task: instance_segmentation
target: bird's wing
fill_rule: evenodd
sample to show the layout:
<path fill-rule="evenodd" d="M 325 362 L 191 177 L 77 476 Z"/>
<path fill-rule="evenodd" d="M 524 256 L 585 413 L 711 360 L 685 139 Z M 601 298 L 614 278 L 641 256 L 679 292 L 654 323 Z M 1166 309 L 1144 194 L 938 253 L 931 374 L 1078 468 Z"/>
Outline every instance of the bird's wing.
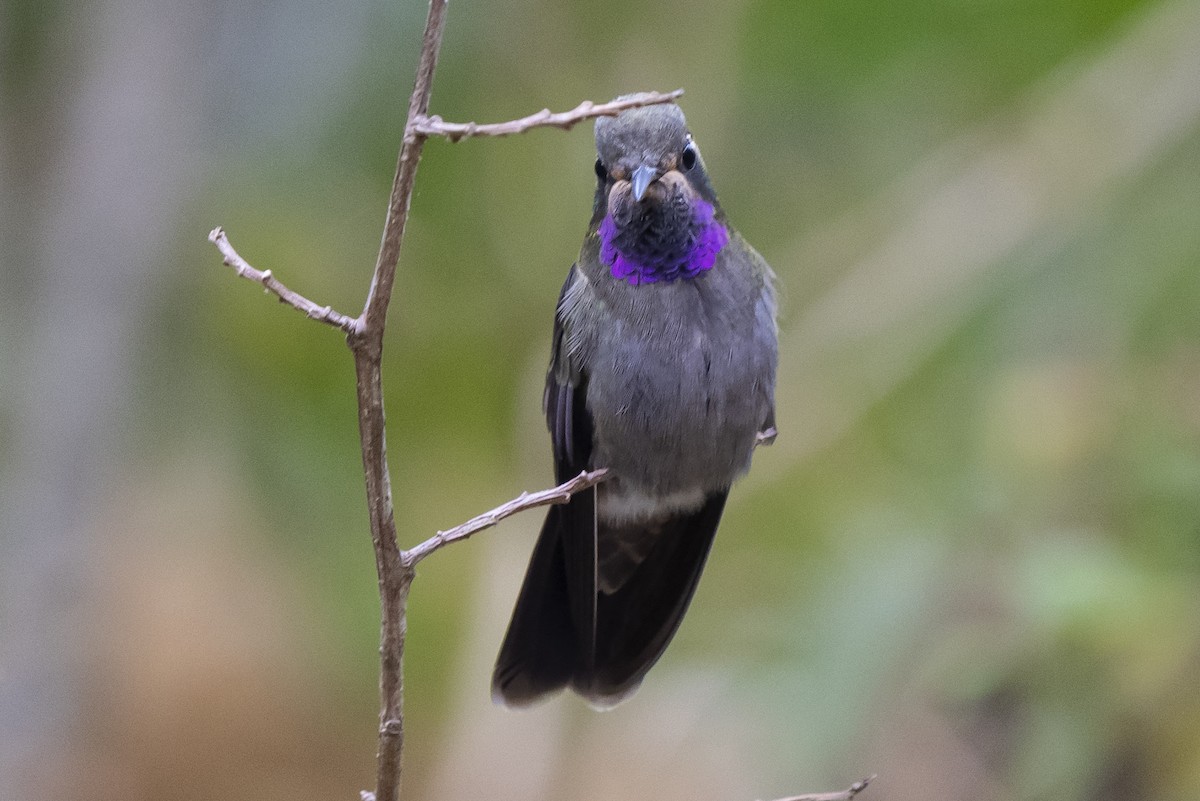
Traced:
<path fill-rule="evenodd" d="M 589 467 L 592 447 L 592 420 L 586 408 L 586 394 L 587 374 L 570 348 L 568 326 L 564 306 L 579 279 L 577 267 L 572 266 L 562 289 L 555 317 L 550 366 L 547 374 L 543 404 L 552 443 L 556 480 L 561 484 Z"/>
<path fill-rule="evenodd" d="M 586 404 L 588 374 L 571 347 L 570 317 L 565 310 L 575 293 L 581 290 L 583 278 L 573 265 L 563 286 L 556 313 L 550 367 L 547 374 L 544 407 L 552 442 L 556 479 L 560 484 L 596 465 L 590 464 L 593 444 L 593 421 Z M 569 607 L 577 638 L 577 656 L 582 665 L 594 663 L 597 598 L 597 546 L 596 489 L 590 489 L 574 495 L 568 504 L 554 508 L 555 528 L 560 539 L 566 572 Z"/>
<path fill-rule="evenodd" d="M 764 415 L 759 431 L 767 435 L 766 444 L 773 442 L 775 429 L 775 365 L 777 361 L 778 339 L 778 299 L 775 274 L 762 256 L 739 236 L 740 243 L 752 261 L 754 273 L 760 281 L 755 307 L 754 335 L 756 340 L 755 349 L 758 353 L 769 354 L 769 380 L 759 389 L 763 394 Z"/>
<path fill-rule="evenodd" d="M 567 684 L 582 662 L 590 669 L 595 657 L 596 572 L 595 549 L 596 534 L 595 489 L 575 493 L 569 503 L 550 507 L 536 544 L 493 672 L 493 696 L 509 706 L 526 706 Z M 564 285 L 555 318 L 551 360 L 545 387 L 544 410 L 551 435 L 556 480 L 560 484 L 590 467 L 592 447 L 592 421 L 586 407 L 587 376 L 570 349 L 568 316 L 563 307 L 579 278 L 573 266 Z"/>

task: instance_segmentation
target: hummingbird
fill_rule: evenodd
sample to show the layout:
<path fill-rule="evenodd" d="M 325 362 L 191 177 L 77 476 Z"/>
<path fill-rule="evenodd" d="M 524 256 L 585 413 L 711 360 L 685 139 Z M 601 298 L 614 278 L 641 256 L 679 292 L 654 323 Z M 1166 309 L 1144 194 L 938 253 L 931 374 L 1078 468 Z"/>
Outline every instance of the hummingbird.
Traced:
<path fill-rule="evenodd" d="M 595 708 L 610 708 L 633 694 L 673 637 L 695 592 L 733 481 L 748 470 L 757 443 L 773 439 L 777 341 L 775 277 L 767 262 L 730 226 L 710 182 L 702 155 L 677 104 L 635 108 L 596 121 L 596 189 L 592 216 L 578 259 L 568 272 L 557 306 L 543 404 L 551 439 L 556 478 L 561 484 L 586 469 L 609 468 L 608 480 L 549 509 L 537 541 L 492 676 L 492 696 L 497 703 L 522 708 L 568 686 Z"/>

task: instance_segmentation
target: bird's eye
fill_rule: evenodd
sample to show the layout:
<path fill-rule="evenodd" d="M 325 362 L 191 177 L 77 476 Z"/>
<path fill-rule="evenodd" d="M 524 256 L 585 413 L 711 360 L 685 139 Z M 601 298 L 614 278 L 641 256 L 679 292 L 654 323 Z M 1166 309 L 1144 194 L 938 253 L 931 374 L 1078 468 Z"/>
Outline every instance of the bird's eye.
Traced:
<path fill-rule="evenodd" d="M 608 170 L 599 158 L 595 162 L 594 168 L 597 176 L 600 180 L 606 180 L 608 176 Z"/>
<path fill-rule="evenodd" d="M 685 171 L 693 169 L 697 161 L 697 151 L 694 143 L 689 142 L 685 147 L 681 156 L 681 164 Z"/>

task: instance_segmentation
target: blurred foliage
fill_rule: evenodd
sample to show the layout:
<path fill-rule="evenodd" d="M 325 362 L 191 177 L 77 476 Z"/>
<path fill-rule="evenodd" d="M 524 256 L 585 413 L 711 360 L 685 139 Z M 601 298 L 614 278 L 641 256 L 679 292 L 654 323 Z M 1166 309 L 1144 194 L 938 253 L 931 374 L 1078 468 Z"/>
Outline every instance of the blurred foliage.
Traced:
<path fill-rule="evenodd" d="M 733 499 L 688 622 L 638 698 L 600 720 L 560 699 L 545 797 L 684 797 L 685 777 L 720 753 L 736 764 L 715 787 L 744 798 L 832 788 L 877 771 L 870 798 L 1196 799 L 1200 789 L 1200 260 L 1200 129 L 1192 117 L 1186 137 L 1138 163 L 1129 177 L 1072 202 L 1072 213 L 1004 253 L 957 296 L 963 313 L 829 445 L 793 458 L 768 449 Z M 374 261 L 424 13 L 422 3 L 255 3 L 214 3 L 200 90 L 204 166 L 143 317 L 115 510 L 181 482 L 171 535 L 195 543 L 189 481 L 216 472 L 215 499 L 249 543 L 221 546 L 270 566 L 291 620 L 285 659 L 306 675 L 284 705 L 314 708 L 307 748 L 330 759 L 328 783 L 345 797 L 370 783 L 378 605 L 360 476 L 352 366 L 338 335 L 276 304 L 223 269 L 203 234 L 220 222 L 246 259 L 313 299 L 356 314 Z M 784 335 L 883 238 L 904 205 L 857 229 L 855 216 L 899 187 L 920 187 L 944 151 L 982 158 L 1050 88 L 1112 50 L 1141 22 L 1176 5 L 1135 0 L 872 3 L 860 0 L 568 4 L 453 2 L 432 107 L 449 120 L 493 121 L 643 89 L 687 89 L 682 103 L 730 217 L 775 267 L 785 294 Z M 388 330 L 385 374 L 393 487 L 401 538 L 410 544 L 550 479 L 548 443 L 537 412 L 554 302 L 587 222 L 592 186 L 590 129 L 426 146 Z M 472 720 L 491 714 L 484 675 L 521 574 L 497 567 L 498 553 L 528 546 L 533 518 L 442 553 L 424 565 L 412 599 L 407 664 L 410 798 L 457 786 L 445 776 Z M 6 61 L 45 70 L 41 4 L 10 2 Z M 666 741 L 676 726 L 688 748 L 646 779 L 627 761 L 586 766 L 633 743 Z M 197 797 L 263 797 L 262 788 L 216 783 L 219 762 L 188 775 Z M 790 262 L 812 236 L 850 225 L 825 261 Z M 280 788 L 306 782 L 278 753 L 244 753 L 277 768 Z M 113 31 L 73 28 L 82 50 L 114 45 Z M 810 420 L 781 419 L 781 435 L 826 423 L 817 409 Z M 505 763 L 503 741 L 484 749 L 521 776 L 520 755 Z M 665 710 L 645 728 L 638 708 Z M 508 716 L 513 732 L 535 718 Z"/>

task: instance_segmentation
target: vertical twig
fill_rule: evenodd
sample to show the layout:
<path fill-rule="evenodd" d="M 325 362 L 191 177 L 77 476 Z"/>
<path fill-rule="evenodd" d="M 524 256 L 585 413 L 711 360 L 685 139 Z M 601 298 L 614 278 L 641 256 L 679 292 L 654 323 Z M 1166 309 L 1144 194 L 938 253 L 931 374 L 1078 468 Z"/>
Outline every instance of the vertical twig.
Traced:
<path fill-rule="evenodd" d="M 415 175 L 426 136 L 415 131 L 414 122 L 427 114 L 445 22 L 447 0 L 431 0 L 418 66 L 390 198 L 382 240 L 366 303 L 355 330 L 346 337 L 354 355 L 360 432 L 371 533 L 375 552 L 381 605 L 380 680 L 381 709 L 377 757 L 376 801 L 394 801 L 398 798 L 404 733 L 403 714 L 403 661 L 406 630 L 406 602 L 414 574 L 412 566 L 404 561 L 398 546 L 387 462 L 381 364 L 386 317 L 412 194 Z"/>

